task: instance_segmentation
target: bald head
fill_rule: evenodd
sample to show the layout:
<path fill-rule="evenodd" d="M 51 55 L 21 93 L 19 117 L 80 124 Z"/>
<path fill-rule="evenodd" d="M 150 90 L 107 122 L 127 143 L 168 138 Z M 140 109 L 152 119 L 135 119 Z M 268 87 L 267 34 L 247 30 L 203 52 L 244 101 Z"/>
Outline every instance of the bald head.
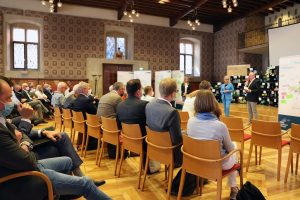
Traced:
<path fill-rule="evenodd" d="M 5 106 L 5 104 L 11 102 L 12 100 L 11 101 L 12 94 L 12 90 L 8 83 L 5 81 L 1 79 L 0 80 L 0 110 L 4 110 Z"/>
<path fill-rule="evenodd" d="M 59 82 L 57 86 L 57 91 L 61 93 L 64 93 L 65 92 L 67 88 L 67 84 L 64 82 Z"/>

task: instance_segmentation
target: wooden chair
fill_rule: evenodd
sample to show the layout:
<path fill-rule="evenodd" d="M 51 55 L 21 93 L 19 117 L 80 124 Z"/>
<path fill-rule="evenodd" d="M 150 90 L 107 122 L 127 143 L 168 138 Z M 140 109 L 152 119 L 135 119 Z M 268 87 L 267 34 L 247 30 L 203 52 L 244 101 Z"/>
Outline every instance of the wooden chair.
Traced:
<path fill-rule="evenodd" d="M 167 166 L 169 171 L 168 176 L 168 181 L 167 200 L 168 198 L 169 200 L 171 191 L 173 175 L 174 163 L 173 153 L 173 149 L 181 145 L 181 144 L 173 146 L 171 141 L 170 134 L 169 132 L 160 132 L 154 131 L 147 127 L 146 126 L 147 134 L 146 140 L 147 144 L 147 155 L 145 168 L 144 175 L 144 179 L 142 184 L 142 188 L 141 190 L 143 191 L 147 173 L 149 166 L 149 159 L 154 160 L 164 164 Z"/>
<path fill-rule="evenodd" d="M 70 130 L 70 137 L 72 142 L 74 142 L 75 138 L 74 139 L 73 129 L 72 114 L 70 109 L 62 109 L 63 113 L 62 112 L 63 125 L 63 129 L 62 131 L 66 132 L 66 128 Z"/>
<path fill-rule="evenodd" d="M 189 113 L 185 111 L 179 111 L 180 119 L 180 121 L 181 129 L 185 131 L 187 130 L 187 125 L 189 118 Z"/>
<path fill-rule="evenodd" d="M 121 158 L 119 168 L 118 177 L 120 177 L 120 173 L 122 165 L 124 158 L 125 149 L 138 154 L 140 155 L 139 171 L 139 175 L 138 188 L 139 190 L 140 186 L 141 178 L 143 166 L 143 161 L 144 155 L 143 144 L 144 138 L 147 136 L 142 136 L 142 135 L 139 124 L 130 124 L 122 123 L 122 130 L 121 134 L 123 138 L 122 137 L 121 154 Z"/>
<path fill-rule="evenodd" d="M 297 175 L 298 168 L 298 164 L 299 156 L 298 158 L 300 151 L 300 125 L 298 124 L 292 124 L 291 127 L 291 132 L 289 135 L 290 139 L 291 138 L 290 142 L 290 146 L 288 159 L 287 164 L 284 181 L 286 184 L 288 176 L 288 172 L 290 167 L 293 163 L 293 153 L 295 153 L 297 154 L 296 165 L 295 174 Z"/>
<path fill-rule="evenodd" d="M 87 120 L 86 118 L 87 132 L 86 144 L 85 145 L 86 147 L 88 146 L 89 138 L 90 137 L 96 138 L 98 141 L 97 145 L 96 158 L 96 165 L 98 162 L 100 149 L 101 135 L 101 125 L 100 120 L 97 115 L 86 114 Z M 84 153 L 84 158 L 86 155 L 87 148 L 86 148 L 85 148 Z"/>
<path fill-rule="evenodd" d="M 177 200 L 181 199 L 185 179 L 186 171 L 197 176 L 197 188 L 198 194 L 202 194 L 203 179 L 201 179 L 201 186 L 199 191 L 199 177 L 206 178 L 212 180 L 217 181 L 217 195 L 216 199 L 221 200 L 222 188 L 222 179 L 227 176 L 231 173 L 239 169 L 240 169 L 240 185 L 243 186 L 243 155 L 241 149 L 236 149 L 227 154 L 225 157 L 221 157 L 220 145 L 219 141 L 213 140 L 199 140 L 183 135 L 183 146 L 180 148 L 183 154 L 183 158 L 182 171 L 179 190 Z M 241 164 L 235 164 L 231 169 L 227 170 L 222 170 L 222 162 L 227 159 L 231 156 L 238 151 L 240 155 Z"/>
<path fill-rule="evenodd" d="M 73 126 L 74 132 L 74 137 L 75 139 L 75 135 L 76 131 L 77 133 L 81 133 L 83 135 L 82 139 L 81 148 L 81 156 L 83 156 L 85 141 L 86 130 L 84 117 L 82 112 L 77 112 L 72 110 L 72 117 L 73 115 L 72 119 L 74 127 Z"/>
<path fill-rule="evenodd" d="M 240 142 L 241 144 L 241 149 L 243 154 L 244 152 L 244 142 L 251 139 L 251 135 L 243 132 L 251 126 L 248 126 L 244 128 L 243 124 L 243 120 L 242 118 L 234 117 L 222 117 L 221 120 L 227 127 L 232 141 Z"/>
<path fill-rule="evenodd" d="M 104 149 L 104 143 L 108 143 L 114 145 L 116 145 L 116 153 L 115 164 L 114 175 L 116 176 L 118 160 L 120 147 L 119 139 L 119 135 L 121 131 L 118 129 L 117 122 L 115 118 L 109 118 L 101 117 L 102 123 L 102 124 L 101 128 L 103 133 L 102 138 L 102 143 L 100 152 L 100 156 L 98 166 L 100 167 L 102 157 Z"/>
<path fill-rule="evenodd" d="M 282 135 L 286 134 L 281 132 L 280 122 L 269 122 L 265 121 L 253 120 L 252 123 L 252 135 L 249 152 L 247 164 L 246 168 L 246 172 L 248 172 L 249 165 L 250 163 L 253 146 L 253 145 L 258 146 L 260 146 L 259 163 L 260 165 L 261 163 L 261 159 L 262 147 L 266 147 L 279 150 L 278 151 L 278 156 L 277 177 L 277 181 L 280 181 L 281 160 L 282 152 L 282 148 L 290 143 L 286 140 L 282 140 Z"/>
<path fill-rule="evenodd" d="M 62 119 L 62 115 L 61 111 L 59 107 L 54 107 L 54 114 L 55 130 L 59 129 L 58 130 L 60 133 L 62 128 L 63 123 Z"/>
<path fill-rule="evenodd" d="M 35 176 L 41 178 L 46 184 L 48 192 L 48 200 L 52 200 L 54 199 L 53 190 L 52 184 L 49 178 L 44 174 L 40 172 L 36 171 L 25 171 L 27 172 L 22 172 L 13 174 L 0 178 L 0 184 L 1 184 L 8 181 L 18 178 L 28 176 Z"/>

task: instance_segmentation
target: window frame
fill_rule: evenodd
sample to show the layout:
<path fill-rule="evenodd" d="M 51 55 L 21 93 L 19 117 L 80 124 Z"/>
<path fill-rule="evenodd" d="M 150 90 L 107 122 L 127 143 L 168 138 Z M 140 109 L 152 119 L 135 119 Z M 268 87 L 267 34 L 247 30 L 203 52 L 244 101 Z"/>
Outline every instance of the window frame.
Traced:
<path fill-rule="evenodd" d="M 11 40 L 10 41 L 11 61 L 11 70 L 23 70 L 21 71 L 32 70 L 36 71 L 40 70 L 40 40 L 41 42 L 40 33 L 40 28 L 37 26 L 32 24 L 26 23 L 15 23 L 10 25 L 10 36 Z M 24 68 L 17 68 L 15 67 L 14 58 L 14 44 L 23 44 L 24 46 Z M 28 68 L 28 60 L 27 49 L 27 45 L 31 45 L 29 44 L 36 45 L 37 45 L 37 68 L 35 69 Z M 20 28 L 25 30 L 24 32 L 25 36 L 25 40 L 24 42 L 20 41 L 14 41 L 13 34 L 14 27 L 15 28 Z M 38 41 L 37 43 L 33 42 L 27 42 L 27 30 L 37 30 L 38 32 Z"/>
<path fill-rule="evenodd" d="M 195 50 L 195 46 L 194 42 L 193 42 L 189 40 L 181 39 L 179 45 L 179 54 L 180 58 L 182 55 L 184 58 L 184 75 L 187 76 L 192 76 L 190 77 L 194 76 L 194 58 Z M 186 56 L 191 56 L 192 58 L 192 72 L 191 74 L 187 74 L 186 71 Z M 192 46 L 192 54 L 187 54 L 186 52 L 182 53 L 180 51 L 180 45 L 183 44 L 184 44 L 184 51 L 185 49 L 185 45 L 187 44 L 191 44 Z M 179 66 L 179 70 L 180 68 L 182 66 Z"/>
<path fill-rule="evenodd" d="M 117 38 L 124 38 L 125 42 L 124 44 L 125 46 L 125 50 L 124 54 L 125 54 L 124 58 L 127 58 L 128 55 L 127 48 L 128 45 L 127 44 L 128 40 L 127 35 L 124 34 L 119 32 L 108 32 L 107 34 L 106 32 L 105 39 L 105 58 L 108 59 L 115 59 L 115 57 L 111 58 L 108 58 L 107 55 L 107 41 L 106 43 L 107 37 L 113 37 L 116 45 L 115 44 L 115 48 L 114 55 L 115 55 L 117 51 Z"/>

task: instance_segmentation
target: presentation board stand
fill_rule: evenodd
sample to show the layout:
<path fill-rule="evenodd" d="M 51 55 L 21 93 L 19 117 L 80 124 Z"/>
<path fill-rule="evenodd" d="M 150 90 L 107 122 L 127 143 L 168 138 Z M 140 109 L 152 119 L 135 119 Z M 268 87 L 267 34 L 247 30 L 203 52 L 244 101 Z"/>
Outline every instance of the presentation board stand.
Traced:
<path fill-rule="evenodd" d="M 155 97 L 158 98 L 160 97 L 159 88 L 159 84 L 162 79 L 167 78 L 171 78 L 172 74 L 171 75 L 171 70 L 166 70 L 164 71 L 155 71 Z"/>
<path fill-rule="evenodd" d="M 130 80 L 134 78 L 134 72 L 130 71 L 117 71 L 117 81 L 120 82 L 122 82 L 125 86 L 126 84 L 129 80 Z"/>
<path fill-rule="evenodd" d="M 140 71 L 134 71 L 133 74 L 134 79 L 140 79 L 142 87 L 143 88 L 145 88 L 147 86 L 151 86 L 152 74 L 151 70 L 145 70 Z"/>
<path fill-rule="evenodd" d="M 178 91 L 176 95 L 176 102 L 182 102 L 181 90 L 181 86 L 184 81 L 184 72 L 179 70 L 174 70 L 176 71 L 172 71 L 172 78 L 176 80 L 177 85 L 177 89 Z"/>
<path fill-rule="evenodd" d="M 291 123 L 295 123 L 300 124 L 300 75 L 299 77 L 300 71 L 300 55 L 295 56 L 283 57 L 279 59 L 279 97 L 278 118 L 281 124 L 282 129 L 286 129 L 290 128 Z"/>

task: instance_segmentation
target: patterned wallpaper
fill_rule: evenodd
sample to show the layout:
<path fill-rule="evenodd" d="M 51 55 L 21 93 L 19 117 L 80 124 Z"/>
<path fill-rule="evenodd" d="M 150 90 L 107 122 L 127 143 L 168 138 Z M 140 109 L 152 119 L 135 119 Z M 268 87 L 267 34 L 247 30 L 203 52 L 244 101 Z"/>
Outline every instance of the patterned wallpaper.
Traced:
<path fill-rule="evenodd" d="M 3 8 L 0 7 L 0 23 L 3 24 L 3 13 L 29 16 L 43 19 L 44 24 L 43 31 L 43 56 L 44 74 L 46 78 L 65 79 L 81 79 L 85 78 L 86 72 L 86 58 L 104 58 L 104 26 L 109 25 L 129 27 L 134 27 L 134 59 L 149 61 L 150 70 L 164 70 L 169 69 L 174 70 L 179 68 L 179 40 L 181 34 L 193 35 L 202 38 L 201 67 L 201 79 L 207 79 L 211 80 L 213 69 L 213 59 L 214 53 L 212 48 L 214 40 L 212 33 L 208 33 L 170 28 L 121 22 L 97 19 L 72 16 L 58 15 L 32 11 L 22 11 L 17 9 Z M 0 26 L 0 73 L 3 74 L 3 43 L 2 39 L 3 31 L 3 26 Z"/>

